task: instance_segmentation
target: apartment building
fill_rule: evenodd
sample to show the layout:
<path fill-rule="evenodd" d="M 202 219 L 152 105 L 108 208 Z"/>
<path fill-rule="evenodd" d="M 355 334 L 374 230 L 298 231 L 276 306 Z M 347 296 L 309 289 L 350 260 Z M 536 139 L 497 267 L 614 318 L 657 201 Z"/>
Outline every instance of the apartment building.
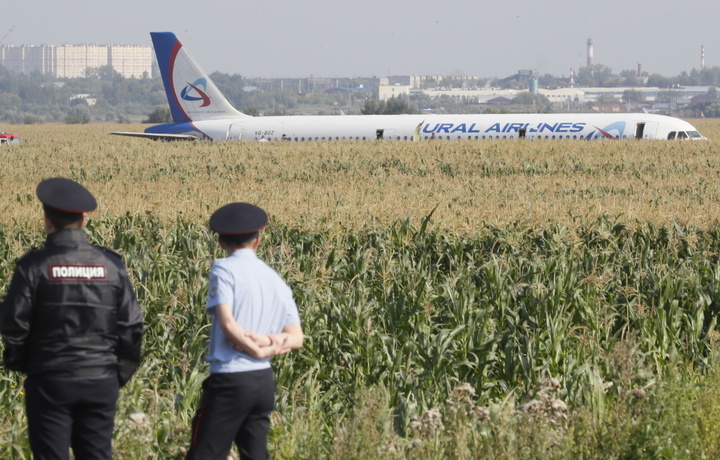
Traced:
<path fill-rule="evenodd" d="M 152 76 L 153 66 L 152 47 L 135 45 L 1 45 L 0 49 L 0 64 L 10 70 L 19 73 L 31 73 L 35 71 L 58 78 L 75 78 L 88 76 L 88 70 L 110 65 L 120 74 L 127 78 L 140 78 Z"/>

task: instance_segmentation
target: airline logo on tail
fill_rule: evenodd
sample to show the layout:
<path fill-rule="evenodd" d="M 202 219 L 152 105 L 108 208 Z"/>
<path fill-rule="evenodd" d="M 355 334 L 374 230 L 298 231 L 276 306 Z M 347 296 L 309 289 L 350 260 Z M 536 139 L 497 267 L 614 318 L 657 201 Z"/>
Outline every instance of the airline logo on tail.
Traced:
<path fill-rule="evenodd" d="M 193 102 L 198 101 L 202 101 L 201 107 L 205 107 L 209 106 L 211 102 L 209 96 L 205 92 L 207 85 L 207 80 L 204 78 L 200 78 L 192 83 L 188 83 L 182 90 L 180 95 L 183 100 Z"/>

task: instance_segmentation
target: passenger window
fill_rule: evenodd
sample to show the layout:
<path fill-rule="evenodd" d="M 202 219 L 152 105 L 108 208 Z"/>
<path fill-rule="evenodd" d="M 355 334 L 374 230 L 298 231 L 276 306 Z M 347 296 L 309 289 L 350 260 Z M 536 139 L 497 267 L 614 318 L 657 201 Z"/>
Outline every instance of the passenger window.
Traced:
<path fill-rule="evenodd" d="M 672 140 L 675 139 L 676 133 L 677 132 L 673 131 L 669 133 L 667 138 L 668 140 Z"/>
<path fill-rule="evenodd" d="M 687 139 L 688 137 L 686 132 L 678 132 L 677 138 L 680 139 Z"/>

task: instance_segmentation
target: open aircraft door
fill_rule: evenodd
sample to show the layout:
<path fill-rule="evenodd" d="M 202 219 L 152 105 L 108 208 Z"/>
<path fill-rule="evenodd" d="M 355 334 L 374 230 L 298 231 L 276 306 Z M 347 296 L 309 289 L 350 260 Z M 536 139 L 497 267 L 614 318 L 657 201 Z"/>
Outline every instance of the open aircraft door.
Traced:
<path fill-rule="evenodd" d="M 655 139 L 657 132 L 659 124 L 658 122 L 637 122 L 636 126 L 634 139 Z"/>
<path fill-rule="evenodd" d="M 393 129 L 377 129 L 376 132 L 376 139 L 379 140 L 391 140 L 393 139 L 395 134 L 395 130 Z"/>

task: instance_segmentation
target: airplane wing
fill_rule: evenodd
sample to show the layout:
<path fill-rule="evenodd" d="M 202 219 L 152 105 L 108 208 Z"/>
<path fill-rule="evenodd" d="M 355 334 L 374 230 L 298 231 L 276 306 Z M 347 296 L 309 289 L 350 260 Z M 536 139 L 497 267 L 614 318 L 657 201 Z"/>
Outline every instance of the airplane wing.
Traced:
<path fill-rule="evenodd" d="M 198 136 L 183 134 L 155 133 L 131 132 L 113 132 L 109 134 L 116 135 L 135 137 L 139 137 L 159 141 L 165 141 L 188 140 L 188 141 L 201 140 L 202 138 Z"/>

